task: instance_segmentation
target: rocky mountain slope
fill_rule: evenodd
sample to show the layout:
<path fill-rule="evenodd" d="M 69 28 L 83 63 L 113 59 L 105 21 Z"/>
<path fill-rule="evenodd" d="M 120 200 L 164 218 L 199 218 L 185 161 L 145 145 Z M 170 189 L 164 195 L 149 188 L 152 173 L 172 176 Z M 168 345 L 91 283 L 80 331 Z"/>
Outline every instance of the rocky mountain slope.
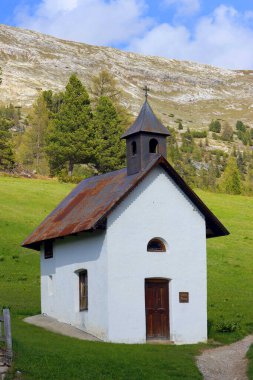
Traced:
<path fill-rule="evenodd" d="M 21 106 L 24 110 L 31 105 L 39 91 L 49 89 L 58 91 L 63 89 L 71 73 L 75 72 L 88 87 L 90 78 L 95 75 L 102 69 L 110 71 L 117 79 L 123 91 L 122 102 L 130 107 L 133 114 L 137 113 L 143 100 L 143 93 L 142 88 L 145 83 L 151 88 L 150 101 L 154 109 L 164 123 L 176 126 L 176 120 L 182 119 L 184 124 L 194 128 L 203 128 L 214 118 L 225 120 L 233 124 L 239 119 L 253 127 L 253 71 L 232 71 L 196 63 L 140 55 L 114 49 L 61 40 L 47 35 L 4 25 L 0 25 L 0 63 L 3 73 L 3 81 L 0 87 L 0 101 L 7 104 L 11 102 L 16 106 Z"/>

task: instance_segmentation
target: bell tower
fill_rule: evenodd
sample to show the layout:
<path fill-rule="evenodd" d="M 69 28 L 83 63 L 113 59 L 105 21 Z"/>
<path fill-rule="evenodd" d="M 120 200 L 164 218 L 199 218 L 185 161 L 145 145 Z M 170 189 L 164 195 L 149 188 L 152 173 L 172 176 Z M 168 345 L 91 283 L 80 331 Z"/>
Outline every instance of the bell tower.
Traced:
<path fill-rule="evenodd" d="M 130 175 L 137 173 L 145 168 L 151 160 L 152 161 L 157 155 L 162 155 L 166 158 L 167 153 L 166 144 L 166 138 L 170 135 L 168 131 L 159 120 L 158 120 L 149 104 L 147 99 L 149 90 L 146 85 L 144 89 L 146 99 L 137 118 L 131 127 L 122 135 L 121 139 L 126 139 L 127 157 L 127 174 Z"/>

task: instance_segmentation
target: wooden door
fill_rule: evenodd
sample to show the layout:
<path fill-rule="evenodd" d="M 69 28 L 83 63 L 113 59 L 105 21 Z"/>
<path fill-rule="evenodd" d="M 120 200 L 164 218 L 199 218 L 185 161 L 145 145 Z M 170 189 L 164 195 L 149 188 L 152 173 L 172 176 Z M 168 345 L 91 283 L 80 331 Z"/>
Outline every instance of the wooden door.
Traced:
<path fill-rule="evenodd" d="M 156 279 L 146 279 L 145 282 L 145 296 L 146 318 L 146 333 L 147 339 L 169 339 L 169 301 L 168 280 Z"/>

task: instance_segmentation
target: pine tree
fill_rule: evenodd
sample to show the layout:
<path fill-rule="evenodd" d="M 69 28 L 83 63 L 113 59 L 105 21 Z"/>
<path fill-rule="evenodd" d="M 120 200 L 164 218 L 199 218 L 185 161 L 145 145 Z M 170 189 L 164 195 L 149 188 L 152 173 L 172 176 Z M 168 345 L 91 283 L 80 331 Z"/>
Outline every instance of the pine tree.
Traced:
<path fill-rule="evenodd" d="M 125 162 L 125 147 L 124 143 L 120 138 L 123 132 L 120 118 L 111 100 L 107 97 L 99 97 L 98 103 L 94 112 L 94 115 L 92 123 L 95 133 L 94 146 L 94 150 L 96 153 L 96 157 L 95 161 L 97 170 L 102 173 L 118 169 L 123 167 Z"/>
<path fill-rule="evenodd" d="M 101 97 L 109 97 L 113 102 L 118 101 L 119 97 L 121 93 L 120 89 L 118 88 L 116 79 L 111 75 L 111 73 L 105 70 L 101 70 L 98 75 L 93 77 L 91 81 L 92 81 L 91 86 L 91 93 L 95 100 L 97 100 Z"/>
<path fill-rule="evenodd" d="M 195 145 L 193 137 L 189 128 L 188 127 L 186 132 L 182 134 L 182 143 L 181 150 L 186 153 L 192 153 L 194 149 Z"/>
<path fill-rule="evenodd" d="M 176 164 L 176 162 L 181 160 L 182 159 L 181 155 L 177 142 L 177 136 L 176 131 L 172 128 L 168 128 L 169 130 L 170 135 L 168 140 L 167 149 L 167 160 L 172 164 Z"/>
<path fill-rule="evenodd" d="M 112 101 L 115 108 L 121 120 L 121 125 L 124 130 L 129 127 L 132 120 L 129 109 L 124 106 L 120 103 L 120 99 L 122 96 L 122 92 L 118 85 L 118 81 L 114 78 L 112 74 L 106 70 L 103 70 L 98 73 L 99 74 L 91 79 L 91 93 L 95 107 L 101 97 L 108 97 Z"/>
<path fill-rule="evenodd" d="M 251 196 L 253 192 L 253 168 L 249 167 L 247 173 L 245 180 L 245 187 L 246 193 L 250 194 Z"/>
<path fill-rule="evenodd" d="M 48 167 L 45 153 L 46 139 L 46 134 L 48 126 L 49 120 L 48 112 L 46 103 L 42 94 L 34 103 L 31 111 L 28 117 L 28 126 L 22 138 L 22 141 L 18 149 L 17 156 L 24 165 L 36 170 L 39 173 L 43 174 L 47 174 Z"/>
<path fill-rule="evenodd" d="M 221 191 L 222 191 L 229 194 L 240 194 L 242 189 L 241 188 L 240 172 L 239 171 L 237 166 L 236 159 L 232 156 L 231 156 L 228 161 L 227 165 L 223 174 L 221 178 L 220 184 L 219 188 L 220 187 Z"/>
<path fill-rule="evenodd" d="M 221 135 L 222 140 L 227 141 L 233 141 L 233 129 L 226 121 L 223 126 L 222 137 Z"/>
<path fill-rule="evenodd" d="M 47 108 L 49 112 L 49 117 L 51 118 L 55 116 L 59 111 L 62 103 L 63 103 L 64 93 L 62 92 L 56 93 L 54 94 L 51 89 L 46 91 L 43 91 L 42 94 L 47 106 Z"/>
<path fill-rule="evenodd" d="M 246 132 L 246 127 L 242 121 L 238 120 L 237 119 L 236 126 L 236 130 L 243 132 Z"/>
<path fill-rule="evenodd" d="M 74 73 L 70 78 L 63 96 L 59 111 L 52 120 L 49 127 L 49 131 L 47 139 L 48 143 L 47 152 L 49 159 L 50 167 L 52 174 L 57 173 L 68 165 L 68 173 L 71 177 L 74 168 L 74 164 L 83 163 L 89 163 L 92 156 L 92 146 L 91 142 L 92 138 L 91 123 L 92 115 L 89 96 L 85 88 Z"/>
<path fill-rule="evenodd" d="M 243 154 L 239 151 L 238 150 L 237 159 L 237 165 L 239 170 L 242 177 L 243 178 L 244 178 L 244 174 L 246 174 L 246 166 L 245 155 Z"/>
<path fill-rule="evenodd" d="M 14 164 L 14 156 L 12 144 L 12 136 L 10 130 L 11 124 L 5 119 L 1 117 L 0 120 L 0 170 L 9 170 L 13 168 Z"/>

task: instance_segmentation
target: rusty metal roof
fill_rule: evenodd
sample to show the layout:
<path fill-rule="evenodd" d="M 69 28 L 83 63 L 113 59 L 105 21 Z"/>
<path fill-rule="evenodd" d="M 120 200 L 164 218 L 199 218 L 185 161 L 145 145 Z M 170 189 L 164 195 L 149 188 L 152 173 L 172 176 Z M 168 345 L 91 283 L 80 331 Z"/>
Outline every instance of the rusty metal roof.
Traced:
<path fill-rule="evenodd" d="M 184 181 L 163 156 L 158 156 L 142 171 L 133 175 L 128 176 L 126 168 L 102 175 L 96 176 L 83 180 L 34 231 L 21 245 L 25 247 L 39 250 L 42 242 L 48 240 L 71 235 L 101 227 L 101 223 L 105 220 L 107 216 L 139 183 L 155 166 L 160 165 L 191 200 L 204 216 L 206 220 L 207 229 L 207 237 L 223 236 L 229 234 L 227 230 L 222 224 Z"/>
<path fill-rule="evenodd" d="M 147 100 L 146 100 L 143 105 L 139 114 L 132 126 L 120 137 L 122 138 L 126 138 L 127 136 L 142 132 L 160 134 L 169 136 L 170 134 L 168 131 L 158 119 L 155 115 L 152 109 Z"/>

